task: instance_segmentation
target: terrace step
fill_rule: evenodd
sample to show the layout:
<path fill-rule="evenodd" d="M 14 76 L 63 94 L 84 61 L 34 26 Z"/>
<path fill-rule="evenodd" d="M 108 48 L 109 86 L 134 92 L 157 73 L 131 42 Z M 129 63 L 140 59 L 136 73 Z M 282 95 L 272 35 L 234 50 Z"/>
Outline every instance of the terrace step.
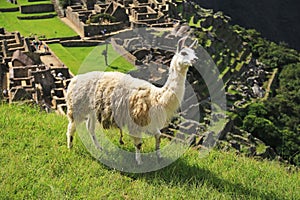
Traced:
<path fill-rule="evenodd" d="M 13 44 L 17 43 L 15 37 L 14 38 L 8 39 L 6 39 L 7 44 Z"/>
<path fill-rule="evenodd" d="M 18 48 L 23 47 L 23 45 L 18 43 L 10 43 L 12 44 L 8 44 L 8 50 Z"/>
<path fill-rule="evenodd" d="M 14 34 L 10 34 L 8 35 L 0 35 L 0 40 L 4 40 L 15 39 L 15 35 Z"/>

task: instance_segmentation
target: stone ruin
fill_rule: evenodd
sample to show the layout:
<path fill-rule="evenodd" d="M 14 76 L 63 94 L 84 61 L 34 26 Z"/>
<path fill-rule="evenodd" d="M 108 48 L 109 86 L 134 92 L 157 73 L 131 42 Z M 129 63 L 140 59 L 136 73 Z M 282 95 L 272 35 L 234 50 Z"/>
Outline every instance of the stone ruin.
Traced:
<path fill-rule="evenodd" d="M 113 34 L 127 28 L 150 27 L 172 27 L 173 25 L 172 18 L 178 18 L 177 5 L 171 0 L 107 0 L 105 1 L 99 1 L 95 4 L 94 1 L 83 1 L 84 4 L 68 6 L 66 10 L 66 17 L 79 29 L 82 36 L 85 37 L 90 37 L 108 34 Z"/>
<path fill-rule="evenodd" d="M 46 52 L 47 53 L 35 52 L 32 50 L 35 48 L 32 42 L 36 38 L 23 38 L 18 32 L 10 33 L 1 28 L 2 32 L 0 34 L 2 51 L 0 52 L 1 58 L 0 70 L 1 74 L 0 81 L 1 99 L 7 102 L 11 103 L 19 101 L 26 101 L 36 103 L 48 111 L 52 109 L 57 110 L 63 113 L 66 111 L 65 98 L 66 89 L 72 76 L 67 68 L 63 66 L 47 66 L 41 61 L 40 56 L 52 53 Z"/>

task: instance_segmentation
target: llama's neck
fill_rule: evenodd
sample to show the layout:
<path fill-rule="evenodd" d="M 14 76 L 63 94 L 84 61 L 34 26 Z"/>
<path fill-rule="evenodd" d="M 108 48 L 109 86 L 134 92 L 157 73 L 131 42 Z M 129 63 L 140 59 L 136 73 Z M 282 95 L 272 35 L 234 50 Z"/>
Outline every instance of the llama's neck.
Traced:
<path fill-rule="evenodd" d="M 171 65 L 169 71 L 169 75 L 167 80 L 165 84 L 162 88 L 162 95 L 165 106 L 167 110 L 171 112 L 175 112 L 178 108 L 179 107 L 184 95 L 185 86 L 185 82 L 186 78 L 187 68 L 185 69 L 181 69 L 179 72 L 177 65 L 176 58 L 172 58 Z"/>

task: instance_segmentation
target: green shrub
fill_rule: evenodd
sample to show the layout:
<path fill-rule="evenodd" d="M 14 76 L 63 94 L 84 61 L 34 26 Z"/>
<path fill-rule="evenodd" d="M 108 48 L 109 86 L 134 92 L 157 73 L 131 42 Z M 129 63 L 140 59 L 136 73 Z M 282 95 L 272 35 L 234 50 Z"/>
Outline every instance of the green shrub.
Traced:
<path fill-rule="evenodd" d="M 245 117 L 243 121 L 243 129 L 249 132 L 254 136 L 260 139 L 266 143 L 274 148 L 276 148 L 281 145 L 281 134 L 277 127 L 269 120 L 261 117 L 258 117 L 255 115 L 250 114 Z"/>
<path fill-rule="evenodd" d="M 100 14 L 93 15 L 90 17 L 89 22 L 92 23 L 99 23 L 101 19 L 108 20 L 106 21 L 112 22 L 116 22 L 116 18 L 108 14 L 104 13 L 98 13 Z"/>
<path fill-rule="evenodd" d="M 71 0 L 59 0 L 60 5 L 64 8 L 66 8 L 66 7 L 71 5 Z"/>

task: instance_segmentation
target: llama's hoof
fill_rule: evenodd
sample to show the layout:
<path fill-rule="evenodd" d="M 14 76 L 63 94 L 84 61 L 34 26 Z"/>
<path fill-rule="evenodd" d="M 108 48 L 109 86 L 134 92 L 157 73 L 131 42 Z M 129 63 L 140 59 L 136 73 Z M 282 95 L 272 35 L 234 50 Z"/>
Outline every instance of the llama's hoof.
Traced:
<path fill-rule="evenodd" d="M 97 148 L 96 146 L 97 150 L 102 151 L 103 151 L 103 148 L 98 146 Z"/>
<path fill-rule="evenodd" d="M 123 140 L 119 140 L 120 145 L 124 145 L 125 143 L 124 144 Z"/>

